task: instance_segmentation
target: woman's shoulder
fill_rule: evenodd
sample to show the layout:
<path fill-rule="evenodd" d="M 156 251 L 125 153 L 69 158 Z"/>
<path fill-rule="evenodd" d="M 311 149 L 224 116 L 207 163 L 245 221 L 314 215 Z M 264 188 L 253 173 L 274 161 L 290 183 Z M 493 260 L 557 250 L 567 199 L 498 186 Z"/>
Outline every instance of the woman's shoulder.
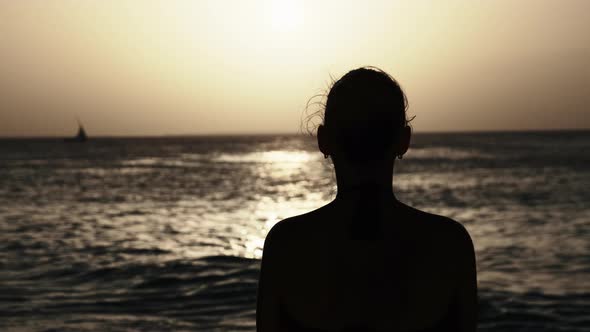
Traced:
<path fill-rule="evenodd" d="M 281 247 L 286 247 L 292 244 L 296 245 L 302 241 L 308 241 L 318 237 L 323 237 L 326 233 L 330 233 L 334 230 L 326 221 L 329 219 L 334 219 L 333 210 L 330 203 L 315 210 L 302 214 L 290 217 L 282 220 L 273 225 L 267 235 L 265 242 L 270 242 L 272 247 L 272 242 L 279 243 Z"/>
<path fill-rule="evenodd" d="M 281 220 L 271 227 L 267 237 L 280 238 L 284 238 L 300 232 L 307 232 L 310 227 L 316 227 L 320 226 L 318 222 L 325 218 L 329 208 L 329 204 L 315 210 L 302 214 L 294 216 Z"/>
<path fill-rule="evenodd" d="M 264 243 L 264 255 L 268 257 L 280 257 L 285 258 L 285 256 L 300 255 L 309 247 L 311 238 L 317 235 L 317 227 L 320 223 L 314 222 L 321 218 L 318 214 L 323 213 L 319 209 L 303 214 L 287 218 L 280 221 L 273 225 L 266 236 Z M 282 259 L 275 259 L 276 263 Z M 307 244 L 303 249 L 302 244 Z"/>
<path fill-rule="evenodd" d="M 470 246 L 473 247 L 471 236 L 463 224 L 449 217 L 419 210 L 404 204 L 408 218 L 408 223 L 412 225 L 417 229 L 429 236 L 428 237 L 438 239 L 450 245 Z"/>

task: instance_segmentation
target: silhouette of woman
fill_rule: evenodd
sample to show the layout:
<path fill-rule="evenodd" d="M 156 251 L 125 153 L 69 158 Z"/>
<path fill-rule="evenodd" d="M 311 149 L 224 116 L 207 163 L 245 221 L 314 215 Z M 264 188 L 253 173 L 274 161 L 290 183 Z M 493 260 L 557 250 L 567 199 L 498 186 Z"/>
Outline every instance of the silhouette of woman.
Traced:
<path fill-rule="evenodd" d="M 406 116 L 407 100 L 398 83 L 386 73 L 374 67 L 364 67 L 349 72 L 332 85 L 326 101 L 323 124 L 318 127 L 317 138 L 320 152 L 331 158 L 335 168 L 338 191 L 332 202 L 314 211 L 278 222 L 271 230 L 265 240 L 258 291 L 257 310 L 257 331 L 463 331 L 475 331 L 477 319 L 477 288 L 474 250 L 470 236 L 460 224 L 448 218 L 420 211 L 397 201 L 392 188 L 395 157 L 401 159 L 408 149 L 411 133 Z"/>

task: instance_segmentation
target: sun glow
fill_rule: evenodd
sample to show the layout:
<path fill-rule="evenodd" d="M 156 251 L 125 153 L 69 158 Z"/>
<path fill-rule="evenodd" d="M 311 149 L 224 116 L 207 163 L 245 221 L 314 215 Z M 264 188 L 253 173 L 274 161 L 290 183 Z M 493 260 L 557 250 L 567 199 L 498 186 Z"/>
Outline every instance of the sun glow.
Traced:
<path fill-rule="evenodd" d="M 276 0 L 272 2 L 270 10 L 271 27 L 273 31 L 282 32 L 291 32 L 302 26 L 303 20 L 303 12 L 302 3 L 294 0 Z"/>

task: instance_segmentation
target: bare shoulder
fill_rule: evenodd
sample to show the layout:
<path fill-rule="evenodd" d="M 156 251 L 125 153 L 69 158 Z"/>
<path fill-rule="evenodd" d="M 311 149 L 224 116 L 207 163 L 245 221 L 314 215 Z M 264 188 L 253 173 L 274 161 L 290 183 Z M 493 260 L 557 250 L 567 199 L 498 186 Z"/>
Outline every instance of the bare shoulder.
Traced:
<path fill-rule="evenodd" d="M 317 228 L 322 226 L 318 222 L 325 218 L 328 207 L 327 205 L 317 209 L 300 215 L 290 217 L 277 222 L 271 229 L 268 234 L 267 238 L 270 237 L 285 239 L 288 237 L 297 236 L 297 234 L 306 233 L 312 228 Z"/>
<path fill-rule="evenodd" d="M 463 250 L 473 248 L 472 238 L 466 228 L 459 222 L 451 218 L 444 216 L 426 212 L 407 206 L 406 207 L 410 221 L 415 224 L 422 234 L 429 240 L 437 242 L 441 242 L 446 246 Z"/>

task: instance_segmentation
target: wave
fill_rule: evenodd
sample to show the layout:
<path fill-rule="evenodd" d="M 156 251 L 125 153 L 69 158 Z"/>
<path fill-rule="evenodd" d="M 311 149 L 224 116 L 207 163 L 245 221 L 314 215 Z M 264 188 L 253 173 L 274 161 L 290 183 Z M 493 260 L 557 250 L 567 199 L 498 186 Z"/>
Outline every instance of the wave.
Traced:
<path fill-rule="evenodd" d="M 494 157 L 489 154 L 484 153 L 475 149 L 462 149 L 458 148 L 438 147 L 432 147 L 430 148 L 410 148 L 407 153 L 407 158 L 416 159 L 434 159 L 455 160 L 478 159 L 490 159 Z"/>
<path fill-rule="evenodd" d="M 32 314 L 43 317 L 53 317 L 54 321 L 38 330 L 60 330 L 65 327 L 75 329 L 78 325 L 71 321 L 75 316 L 81 322 L 85 316 L 94 316 L 95 323 L 101 327 L 95 330 L 123 330 L 129 327 L 127 317 L 134 317 L 134 324 L 142 330 L 151 330 L 151 318 L 159 317 L 158 321 L 168 323 L 167 328 L 175 329 L 188 327 L 192 330 L 210 331 L 226 325 L 231 321 L 239 322 L 237 329 L 252 328 L 254 323 L 256 293 L 259 260 L 227 256 L 212 256 L 193 261 L 171 261 L 158 264 L 140 264 L 92 268 L 88 265 L 78 265 L 51 269 L 39 274 L 20 275 L 19 282 L 0 282 L 0 327 L 17 330 Z"/>
<path fill-rule="evenodd" d="M 45 321 L 39 331 L 78 329 L 89 330 L 124 330 L 132 327 L 142 330 L 160 329 L 205 331 L 220 330 L 238 330 L 253 331 L 255 323 L 255 307 L 259 265 L 259 260 L 232 256 L 208 256 L 197 260 L 171 261 L 154 264 L 138 264 L 92 268 L 88 265 L 79 265 L 48 270 L 42 275 L 21 276 L 18 282 L 3 283 L 0 287 L 0 315 L 3 319 L 0 325 L 8 330 L 22 328 L 22 324 L 33 315 L 38 316 L 40 322 L 53 317 L 52 321 Z M 540 292 L 515 293 L 486 288 L 480 290 L 480 319 L 479 330 L 484 331 L 512 331 L 523 330 L 546 331 L 583 331 L 590 323 L 590 317 L 584 314 L 590 303 L 590 293 L 575 293 L 559 295 L 551 295 Z M 91 327 L 81 328 L 90 321 L 94 322 Z"/>

